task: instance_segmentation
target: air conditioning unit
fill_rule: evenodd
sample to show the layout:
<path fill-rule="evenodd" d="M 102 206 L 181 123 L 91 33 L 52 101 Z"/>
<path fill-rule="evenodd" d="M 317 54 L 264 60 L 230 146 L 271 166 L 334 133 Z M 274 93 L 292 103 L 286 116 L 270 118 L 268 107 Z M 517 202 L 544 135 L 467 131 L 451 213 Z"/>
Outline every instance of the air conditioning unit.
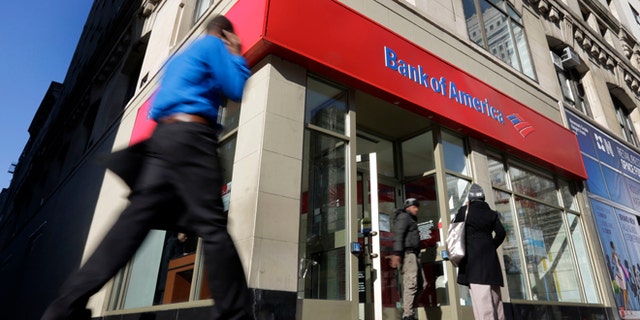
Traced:
<path fill-rule="evenodd" d="M 553 63 L 557 70 L 564 70 L 562 63 L 561 57 L 554 53 L 555 52 L 550 51 L 551 58 L 553 62 Z"/>
<path fill-rule="evenodd" d="M 580 64 L 580 59 L 576 52 L 570 47 L 566 47 L 563 51 L 562 58 L 561 56 L 562 64 L 563 66 L 568 69 L 574 68 Z"/>

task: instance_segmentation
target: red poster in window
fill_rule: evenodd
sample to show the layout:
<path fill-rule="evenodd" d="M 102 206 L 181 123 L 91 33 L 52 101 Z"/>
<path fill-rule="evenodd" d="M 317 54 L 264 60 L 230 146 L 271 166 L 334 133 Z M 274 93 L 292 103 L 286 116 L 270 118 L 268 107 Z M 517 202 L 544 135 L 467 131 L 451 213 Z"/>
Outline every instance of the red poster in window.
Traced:
<path fill-rule="evenodd" d="M 138 108 L 135 121 L 134 126 L 130 140 L 129 145 L 132 145 L 149 138 L 153 132 L 157 124 L 155 121 L 149 118 L 149 111 L 151 107 L 154 95 L 149 98 Z"/>

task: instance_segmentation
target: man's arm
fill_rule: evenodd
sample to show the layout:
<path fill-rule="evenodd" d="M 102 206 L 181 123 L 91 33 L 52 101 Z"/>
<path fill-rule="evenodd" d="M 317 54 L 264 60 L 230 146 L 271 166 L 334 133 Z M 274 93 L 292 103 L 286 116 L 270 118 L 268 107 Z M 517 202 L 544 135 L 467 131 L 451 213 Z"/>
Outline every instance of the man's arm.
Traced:
<path fill-rule="evenodd" d="M 408 224 L 407 218 L 405 213 L 400 213 L 394 224 L 393 237 L 394 240 L 393 245 L 393 255 L 390 256 L 390 264 L 392 268 L 396 268 L 400 265 L 401 259 L 404 253 L 404 239 Z"/>

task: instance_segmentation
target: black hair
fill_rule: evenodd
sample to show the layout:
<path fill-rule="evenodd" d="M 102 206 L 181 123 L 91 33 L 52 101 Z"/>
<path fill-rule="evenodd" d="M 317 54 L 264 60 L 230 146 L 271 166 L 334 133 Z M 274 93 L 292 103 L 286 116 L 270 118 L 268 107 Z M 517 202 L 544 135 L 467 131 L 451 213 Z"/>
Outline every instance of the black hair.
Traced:
<path fill-rule="evenodd" d="M 222 30 L 225 30 L 229 32 L 234 32 L 234 29 L 232 24 L 230 20 L 223 15 L 218 15 L 210 20 L 207 24 L 206 28 L 208 32 L 217 31 L 222 32 Z"/>

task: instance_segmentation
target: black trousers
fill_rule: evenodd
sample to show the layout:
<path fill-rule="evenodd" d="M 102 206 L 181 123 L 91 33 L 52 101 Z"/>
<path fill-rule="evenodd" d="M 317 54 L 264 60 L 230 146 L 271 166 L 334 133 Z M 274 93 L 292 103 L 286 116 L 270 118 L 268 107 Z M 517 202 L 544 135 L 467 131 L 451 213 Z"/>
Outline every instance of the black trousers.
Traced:
<path fill-rule="evenodd" d="M 106 165 L 125 180 L 133 188 L 129 197 L 130 203 L 88 261 L 64 283 L 58 296 L 44 313 L 42 320 L 72 319 L 74 315 L 84 313 L 88 298 L 95 293 L 129 261 L 152 228 L 190 231 L 202 238 L 207 276 L 214 303 L 212 310 L 212 319 L 253 319 L 252 313 L 253 303 L 240 259 L 227 229 L 227 216 L 223 209 L 221 194 L 222 175 L 217 150 L 217 129 L 198 123 L 159 124 L 150 139 L 137 145 L 113 154 L 106 160 Z"/>

